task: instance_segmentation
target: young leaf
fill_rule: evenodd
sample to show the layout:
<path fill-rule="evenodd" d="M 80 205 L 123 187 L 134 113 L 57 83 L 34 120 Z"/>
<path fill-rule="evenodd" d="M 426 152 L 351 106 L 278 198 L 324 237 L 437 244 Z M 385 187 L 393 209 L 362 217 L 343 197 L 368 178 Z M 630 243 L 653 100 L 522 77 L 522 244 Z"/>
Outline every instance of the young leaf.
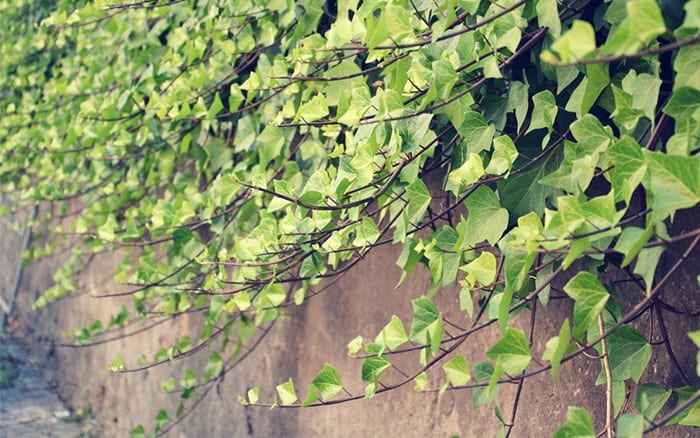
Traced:
<path fill-rule="evenodd" d="M 592 274 L 587 272 L 580 272 L 564 286 L 564 291 L 575 300 L 574 313 L 574 337 L 581 340 L 584 332 L 594 324 L 598 316 L 604 307 L 609 297 L 609 293 L 596 277 Z"/>
<path fill-rule="evenodd" d="M 436 338 L 438 343 L 442 335 L 442 316 L 431 300 L 427 297 L 423 296 L 412 301 L 412 305 L 414 314 L 410 329 L 409 339 L 414 342 L 426 344 L 434 343 Z"/>
<path fill-rule="evenodd" d="M 569 346 L 571 337 L 570 330 L 570 324 L 567 317 L 562 325 L 558 336 L 553 337 L 547 342 L 545 350 L 542 356 L 542 360 L 550 361 L 552 366 L 552 380 L 556 378 L 561 361 Z"/>
<path fill-rule="evenodd" d="M 312 385 L 319 391 L 324 401 L 328 400 L 338 394 L 342 389 L 342 385 L 339 374 L 335 368 L 329 364 L 325 364 L 323 369 L 316 375 L 312 381 Z"/>
<path fill-rule="evenodd" d="M 394 350 L 401 345 L 409 341 L 403 324 L 399 317 L 392 315 L 390 322 L 384 327 L 374 340 L 375 343 L 390 350 Z"/>
<path fill-rule="evenodd" d="M 362 380 L 370 382 L 378 382 L 378 380 L 383 373 L 391 367 L 391 363 L 383 356 L 372 356 L 364 359 L 362 365 Z"/>
<path fill-rule="evenodd" d="M 572 437 L 583 438 L 595 438 L 596 434 L 590 415 L 586 409 L 569 406 L 567 413 L 567 422 L 554 433 L 554 438 L 568 438 Z"/>
<path fill-rule="evenodd" d="M 280 398 L 282 405 L 290 405 L 297 401 L 297 396 L 295 391 L 293 382 L 291 378 L 286 382 L 277 386 L 276 390 Z"/>
<path fill-rule="evenodd" d="M 464 356 L 457 354 L 449 361 L 443 365 L 443 368 L 446 378 L 448 384 L 454 386 L 459 386 L 466 385 L 471 380 L 471 376 L 467 360 Z"/>
<path fill-rule="evenodd" d="M 637 387 L 637 391 L 634 402 L 635 407 L 643 416 L 646 421 L 653 422 L 658 414 L 670 398 L 672 391 L 655 384 L 642 384 Z"/>
<path fill-rule="evenodd" d="M 644 418 L 642 415 L 634 413 L 627 413 L 619 417 L 617 421 L 617 432 L 616 436 L 620 438 L 642 438 L 644 430 Z"/>
<path fill-rule="evenodd" d="M 612 375 L 613 382 L 626 380 L 630 378 L 637 382 L 646 368 L 652 355 L 652 349 L 646 338 L 633 328 L 627 325 L 623 325 L 609 335 L 606 339 L 608 350 L 608 357 Z M 596 381 L 596 385 L 605 383 L 605 374 L 602 369 Z"/>
<path fill-rule="evenodd" d="M 491 349 L 486 352 L 487 356 L 495 360 L 497 364 L 501 366 L 504 372 L 513 375 L 524 371 L 528 366 L 531 360 L 531 350 L 527 338 L 522 330 L 510 327 L 506 327 L 502 337 Z"/>

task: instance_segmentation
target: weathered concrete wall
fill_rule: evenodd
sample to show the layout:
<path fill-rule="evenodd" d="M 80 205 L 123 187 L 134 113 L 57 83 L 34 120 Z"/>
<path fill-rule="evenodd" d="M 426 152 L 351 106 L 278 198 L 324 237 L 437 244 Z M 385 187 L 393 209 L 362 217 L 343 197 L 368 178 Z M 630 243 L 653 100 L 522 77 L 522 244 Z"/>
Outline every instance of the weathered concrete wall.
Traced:
<path fill-rule="evenodd" d="M 394 312 L 408 325 L 411 318 L 410 300 L 423 294 L 429 283 L 429 273 L 420 269 L 398 289 L 393 289 L 401 273 L 395 264 L 399 248 L 385 246 L 376 250 L 322 294 L 308 300 L 304 307 L 290 309 L 288 317 L 276 323 L 264 343 L 212 390 L 206 400 L 169 436 L 337 436 L 494 436 L 499 426 L 490 405 L 477 411 L 472 410 L 471 391 L 417 393 L 409 386 L 368 399 L 320 408 L 267 410 L 240 406 L 236 398 L 251 386 L 260 385 L 262 400 L 271 400 L 275 385 L 293 376 L 299 397 L 303 397 L 313 375 L 327 362 L 336 365 L 345 383 L 359 382 L 361 361 L 346 357 L 346 343 L 358 334 L 372 339 Z M 84 272 L 82 279 L 83 293 L 33 313 L 30 305 L 51 282 L 51 274 L 62 258 L 61 254 L 28 266 L 22 282 L 16 316 L 15 331 L 33 340 L 35 354 L 47 377 L 56 381 L 60 394 L 78 408 L 89 401 L 100 425 L 100 436 L 125 436 L 135 424 L 150 425 L 161 405 L 173 409 L 179 396 L 160 394 L 159 386 L 174 370 L 176 378 L 181 375 L 182 364 L 169 365 L 134 374 L 112 375 L 104 369 L 118 352 L 131 352 L 124 357 L 131 362 L 141 353 L 155 353 L 156 347 L 190 326 L 185 317 L 141 335 L 87 349 L 55 347 L 61 333 L 97 318 L 106 320 L 119 301 L 91 297 L 117 288 L 110 280 L 110 269 L 119 259 L 117 255 L 101 257 Z M 582 358 L 563 364 L 557 381 L 553 383 L 548 372 L 527 380 L 520 398 L 513 436 L 548 436 L 565 421 L 567 405 L 588 407 L 598 425 L 604 421 L 604 388 L 593 385 L 600 370 L 599 362 Z M 700 308 L 700 296 L 695 278 L 700 264 L 700 255 L 696 252 L 663 291 L 665 301 L 689 312 Z M 666 324 L 679 361 L 696 384 L 695 349 L 683 333 L 697 327 L 697 316 L 667 314 Z M 538 359 L 548 338 L 557 333 L 562 320 L 573 312 L 569 300 L 553 300 L 546 309 L 538 306 L 534 354 Z M 682 386 L 681 379 L 667 359 L 663 345 L 655 345 L 653 362 L 642 381 Z M 460 349 L 472 365 L 484 359 L 482 353 L 499 338 L 497 327 L 471 337 Z M 456 290 L 443 290 L 438 296 L 448 320 L 465 326 L 470 322 L 459 312 Z M 505 386 L 496 401 L 506 419 L 510 418 L 515 385 Z M 696 215 L 684 215 L 674 228 L 673 235 L 697 226 Z M 408 371 L 416 370 L 417 355 L 396 358 L 398 366 Z M 532 314 L 525 310 L 514 323 L 527 331 Z M 658 335 L 658 326 L 642 319 L 642 333 Z M 675 429 L 656 436 L 692 436 L 688 429 Z M 349 385 L 352 394 L 361 394 L 364 385 Z M 209 354 L 205 352 L 196 360 L 205 361 Z M 439 378 L 441 373 L 438 365 L 432 373 Z M 439 385 L 437 378 L 431 378 L 433 388 Z M 561 287 L 570 273 L 557 282 Z"/>

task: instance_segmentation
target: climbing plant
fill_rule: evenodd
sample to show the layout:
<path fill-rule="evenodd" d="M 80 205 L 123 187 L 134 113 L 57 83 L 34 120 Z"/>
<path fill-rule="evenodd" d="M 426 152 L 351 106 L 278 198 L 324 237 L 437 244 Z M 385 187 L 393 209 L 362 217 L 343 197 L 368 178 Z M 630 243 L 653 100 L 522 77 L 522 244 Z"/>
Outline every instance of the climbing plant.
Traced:
<path fill-rule="evenodd" d="M 324 284 L 356 266 L 371 250 L 386 245 L 399 245 L 402 282 L 420 264 L 430 272 L 431 286 L 412 302 L 412 320 L 393 315 L 375 339 L 354 338 L 347 353 L 358 358 L 358 375 L 342 376 L 328 363 L 304 389 L 291 379 L 260 392 L 254 381 L 241 403 L 258 406 L 300 407 L 368 398 L 408 384 L 427 392 L 429 375 L 442 379 L 441 391 L 472 390 L 476 407 L 493 401 L 503 383 L 519 385 L 540 372 L 555 375 L 571 358 L 596 351 L 602 368 L 598 383 L 607 396 L 605 433 L 633 437 L 669 424 L 700 426 L 700 392 L 668 349 L 687 386 L 667 388 L 640 380 L 652 357 L 651 341 L 631 324 L 653 310 L 663 326 L 661 290 L 700 242 L 700 227 L 678 234 L 669 233 L 669 224 L 700 202 L 700 1 L 601 0 L 389 0 L 324 2 L 280 0 L 149 0 L 132 2 L 4 0 L 0 5 L 3 32 L 0 83 L 0 183 L 13 202 L 2 206 L 6 214 L 25 205 L 41 205 L 35 227 L 47 233 L 49 244 L 29 250 L 30 260 L 61 250 L 70 255 L 36 305 L 40 307 L 78 291 L 77 280 L 86 262 L 120 248 L 124 261 L 114 268 L 115 279 L 129 288 L 98 297 L 131 296 L 133 306 L 115 308 L 113 318 L 74 330 L 74 344 L 87 346 L 146 329 L 183 314 L 202 314 L 198 337 L 185 336 L 147 357 L 127 351 L 110 360 L 111 372 L 128 372 L 208 354 L 207 364 L 164 382 L 164 391 L 181 391 L 178 410 L 158 413 L 153 432 L 162 433 L 177 425 L 219 380 L 258 346 L 285 309 L 324 291 Z M 573 303 L 573 313 L 541 352 L 533 350 L 533 335 L 509 323 L 517 313 L 547 305 L 555 278 L 572 270 L 560 293 Z M 472 335 L 496 323 L 502 338 L 482 348 L 488 360 L 472 364 L 461 349 Z M 572 406 L 556 436 L 596 436 L 589 412 Z M 456 292 L 468 326 L 446 321 L 433 296 Z M 382 380 L 397 355 L 413 355 L 416 366 L 391 385 Z M 639 290 L 633 298 L 617 296 L 612 278 L 623 278 Z M 633 407 L 622 410 L 629 381 L 639 383 Z M 367 382 L 363 394 L 350 393 L 343 383 L 351 378 Z M 670 270 L 657 270 L 660 258 L 668 257 Z M 514 421 L 503 421 L 502 434 L 510 435 Z M 143 436 L 151 428 L 136 426 L 131 436 Z M 687 333 L 699 345 L 700 332 Z"/>

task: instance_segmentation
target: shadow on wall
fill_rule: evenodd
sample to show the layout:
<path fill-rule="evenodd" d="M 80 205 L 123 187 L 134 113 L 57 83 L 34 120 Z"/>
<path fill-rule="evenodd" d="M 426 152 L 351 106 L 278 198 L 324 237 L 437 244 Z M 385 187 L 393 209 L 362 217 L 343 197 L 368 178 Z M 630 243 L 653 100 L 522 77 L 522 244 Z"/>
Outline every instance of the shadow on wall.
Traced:
<path fill-rule="evenodd" d="M 346 356 L 346 343 L 359 334 L 371 340 L 395 313 L 407 324 L 411 319 L 411 300 L 425 293 L 431 280 L 427 270 L 417 269 L 405 283 L 395 289 L 401 273 L 395 262 L 401 251 L 396 247 L 381 247 L 371 252 L 363 261 L 319 295 L 308 300 L 304 306 L 291 308 L 284 319 L 278 320 L 263 343 L 209 392 L 207 398 L 168 436 L 334 436 L 495 436 L 500 426 L 492 406 L 498 406 L 506 419 L 511 418 L 517 385 L 504 385 L 494 404 L 474 411 L 471 390 L 419 393 L 409 385 L 374 398 L 319 408 L 270 410 L 242 406 L 236 398 L 253 386 L 261 387 L 261 399 L 273 400 L 275 386 L 293 377 L 300 398 L 311 380 L 326 362 L 334 364 L 353 395 L 364 391 L 360 376 L 361 361 Z M 159 388 L 169 376 L 180 376 L 191 362 L 168 364 L 137 373 L 111 374 L 104 368 L 119 353 L 125 356 L 149 354 L 198 325 L 185 316 L 138 335 L 89 348 L 71 348 L 58 345 L 71 340 L 60 335 L 95 319 L 108 320 L 115 309 L 131 300 L 94 298 L 106 292 L 120 289 L 110 278 L 110 268 L 122 258 L 120 253 L 101 257 L 87 267 L 80 279 L 81 292 L 33 313 L 31 303 L 50 285 L 53 272 L 61 261 L 61 253 L 28 266 L 20 286 L 13 331 L 31 341 L 32 352 L 47 378 L 57 382 L 59 394 L 75 406 L 91 403 L 102 436 L 124 436 L 138 423 L 150 428 L 159 409 L 165 406 L 173 413 L 180 396 L 163 394 Z M 555 383 L 548 372 L 527 379 L 518 400 L 513 436 L 550 436 L 566 419 L 567 406 L 575 405 L 589 409 L 599 430 L 604 421 L 604 386 L 594 385 L 601 368 L 598 360 L 581 357 L 563 364 Z M 668 305 L 688 312 L 665 315 L 666 329 L 677 360 L 696 385 L 694 348 L 684 332 L 695 329 L 700 302 L 696 278 L 700 255 L 696 251 L 663 291 L 662 298 Z M 564 318 L 571 318 L 572 308 L 569 299 L 552 299 L 547 307 L 536 306 L 536 312 L 523 311 L 514 322 L 528 334 L 534 317 L 537 329 L 533 336 L 533 357 L 538 360 L 549 338 L 557 334 Z M 683 381 L 662 345 L 654 345 L 654 357 L 642 381 L 682 387 Z M 482 354 L 501 337 L 496 325 L 469 338 L 459 350 L 473 365 L 486 359 Z M 443 317 L 457 325 L 468 326 L 470 321 L 459 309 L 456 289 L 443 289 L 436 298 L 447 311 Z M 418 366 L 418 352 L 395 357 L 398 369 L 415 370 Z M 658 326 L 646 315 L 637 322 L 643 335 L 658 339 Z M 674 234 L 695 227 L 696 211 L 676 219 Z M 689 430 L 669 428 L 654 436 L 685 436 Z M 621 297 L 638 292 L 624 283 L 618 290 Z M 17 243 L 2 236 L 3 255 Z M 428 387 L 438 387 L 441 372 L 433 372 Z M 555 292 L 572 274 L 567 272 L 553 284 Z M 187 360 L 206 362 L 209 353 L 205 353 Z M 387 381 L 399 381 L 400 375 L 387 375 Z"/>

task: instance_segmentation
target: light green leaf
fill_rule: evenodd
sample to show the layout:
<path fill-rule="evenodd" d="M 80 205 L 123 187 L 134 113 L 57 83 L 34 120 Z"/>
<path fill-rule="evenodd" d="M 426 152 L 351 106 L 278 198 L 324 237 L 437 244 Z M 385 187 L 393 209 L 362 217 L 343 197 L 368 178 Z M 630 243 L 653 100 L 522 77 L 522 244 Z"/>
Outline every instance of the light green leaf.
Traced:
<path fill-rule="evenodd" d="M 398 316 L 392 315 L 390 322 L 382 329 L 375 339 L 375 343 L 390 350 L 394 350 L 401 345 L 408 342 L 408 337 L 405 331 L 403 323 Z"/>
<path fill-rule="evenodd" d="M 427 297 L 423 296 L 412 301 L 412 305 L 414 314 L 410 329 L 409 339 L 414 342 L 426 344 L 431 344 L 431 351 L 437 351 L 437 348 L 433 348 L 437 342 L 438 347 L 443 333 L 442 320 L 442 316 L 431 300 Z"/>
<path fill-rule="evenodd" d="M 467 360 L 464 356 L 457 354 L 449 361 L 442 366 L 446 377 L 447 383 L 452 386 L 459 386 L 466 385 L 471 380 L 471 376 Z"/>
<path fill-rule="evenodd" d="M 547 62 L 554 63 L 558 61 L 565 63 L 574 62 L 585 57 L 595 50 L 596 46 L 594 29 L 590 24 L 584 21 L 575 20 L 570 30 L 566 32 L 552 44 L 551 50 L 559 56 L 554 56 L 551 52 L 547 51 L 542 53 L 542 59 Z"/>
<path fill-rule="evenodd" d="M 297 401 L 297 397 L 292 379 L 291 378 L 286 382 L 277 386 L 276 390 L 280 398 L 282 405 L 290 405 Z"/>
<path fill-rule="evenodd" d="M 378 382 L 378 380 L 385 371 L 391 367 L 391 363 L 387 360 L 385 356 L 372 356 L 364 359 L 362 365 L 362 380 L 370 382 Z"/>
<path fill-rule="evenodd" d="M 329 364 L 325 364 L 323 369 L 316 375 L 312 381 L 312 385 L 319 391 L 324 401 L 326 401 L 330 399 L 340 392 L 343 388 L 340 377 L 336 369 Z"/>
<path fill-rule="evenodd" d="M 473 388 L 473 404 L 474 408 L 478 408 L 487 404 L 494 400 L 498 394 L 500 387 L 499 385 L 495 385 L 491 390 L 485 386 Z M 489 382 L 495 371 L 493 365 L 488 361 L 477 363 L 473 368 L 474 379 L 478 382 Z"/>
<path fill-rule="evenodd" d="M 688 335 L 692 341 L 696 344 L 696 346 L 700 348 L 700 330 L 696 331 L 688 332 Z M 699 377 L 700 375 L 700 352 L 699 350 L 696 354 L 696 373 Z"/>
<path fill-rule="evenodd" d="M 364 338 L 362 336 L 358 336 L 349 342 L 347 346 L 348 350 L 347 354 L 352 357 L 355 357 L 357 353 L 361 350 Z"/>
<path fill-rule="evenodd" d="M 477 154 L 483 150 L 489 150 L 491 147 L 493 136 L 495 132 L 495 128 L 487 123 L 483 116 L 479 113 L 474 111 L 468 111 L 464 116 L 463 121 L 457 132 L 461 135 L 466 146 L 469 154 Z"/>
<path fill-rule="evenodd" d="M 629 204 L 632 195 L 643 179 L 647 169 L 646 161 L 641 148 L 634 139 L 628 136 L 623 136 L 620 140 L 614 143 L 606 152 L 613 166 L 611 173 L 611 182 L 615 195 L 615 201 L 622 200 Z"/>
<path fill-rule="evenodd" d="M 527 338 L 523 332 L 519 329 L 507 327 L 504 332 L 502 338 L 490 349 L 486 352 L 487 356 L 495 360 L 498 366 L 499 364 L 505 372 L 512 375 L 522 372 L 527 368 L 531 360 L 531 350 Z"/>
<path fill-rule="evenodd" d="M 558 11 L 558 5 L 556 0 L 538 0 L 536 4 L 536 9 L 538 21 L 538 25 L 541 27 L 547 27 L 550 34 L 555 39 L 560 37 L 561 33 L 561 23 Z"/>
<path fill-rule="evenodd" d="M 651 345 L 647 342 L 646 338 L 634 329 L 626 325 L 623 325 L 612 333 L 606 338 L 608 353 L 608 357 L 613 381 L 623 381 L 631 378 L 637 383 L 651 358 L 652 352 Z M 605 383 L 605 374 L 602 369 L 595 384 L 601 384 Z"/>
<path fill-rule="evenodd" d="M 321 119 L 325 117 L 329 114 L 328 105 L 325 96 L 322 94 L 318 94 L 306 103 L 302 105 L 295 119 L 296 120 L 300 120 L 306 123 L 310 123 Z"/>
<path fill-rule="evenodd" d="M 510 137 L 505 134 L 494 139 L 493 145 L 494 149 L 487 167 L 485 170 L 486 173 L 496 175 L 500 175 L 511 170 L 514 163 L 518 156 L 518 152 L 514 143 Z"/>
<path fill-rule="evenodd" d="M 484 185 L 480 185 L 464 202 L 468 210 L 468 214 L 467 221 L 458 226 L 458 232 L 462 241 L 461 248 L 466 249 L 485 240 L 494 245 L 499 241 L 508 224 L 508 211 L 501 207 L 499 200 L 493 190 Z"/>
<path fill-rule="evenodd" d="M 483 286 L 489 286 L 495 280 L 497 264 L 495 256 L 490 252 L 484 251 L 479 256 L 479 257 L 468 264 L 461 269 L 474 276 L 475 279 Z"/>
<path fill-rule="evenodd" d="M 631 263 L 649 240 L 653 234 L 653 228 L 648 226 L 646 230 L 633 226 L 625 228 L 619 237 L 614 249 L 625 256 L 620 266 L 624 268 Z"/>
<path fill-rule="evenodd" d="M 671 389 L 666 389 L 656 384 L 640 384 L 637 388 L 634 404 L 635 408 L 641 413 L 646 421 L 653 422 L 656 418 L 658 414 L 668 401 L 672 393 Z"/>
<path fill-rule="evenodd" d="M 554 433 L 554 438 L 596 438 L 596 433 L 590 415 L 586 409 L 569 406 L 567 413 L 567 422 Z"/>
<path fill-rule="evenodd" d="M 408 219 L 411 223 L 416 224 L 420 223 L 431 201 L 431 196 L 425 184 L 419 179 L 412 183 L 406 188 L 406 192 L 409 198 L 409 202 L 406 208 Z"/>
<path fill-rule="evenodd" d="M 644 423 L 644 419 L 642 415 L 633 413 L 626 413 L 619 417 L 617 421 L 617 430 L 616 436 L 620 438 L 642 438 L 645 424 Z"/>
<path fill-rule="evenodd" d="M 249 389 L 247 393 L 247 398 L 249 403 L 254 404 L 258 402 L 259 398 L 259 389 L 258 387 L 254 387 L 250 389 Z"/>
<path fill-rule="evenodd" d="M 559 366 L 564 355 L 567 351 L 569 347 L 571 337 L 569 321 L 567 317 L 562 325 L 558 336 L 556 336 L 547 341 L 545 350 L 542 356 L 542 360 L 546 360 L 551 362 L 552 377 L 553 381 L 557 375 Z"/>
<path fill-rule="evenodd" d="M 678 210 L 695 206 L 700 202 L 700 155 L 695 155 L 691 157 L 685 157 L 644 150 L 644 154 L 648 169 L 648 177 L 644 184 L 648 190 L 649 205 L 657 212 L 656 220 L 661 221 Z"/>
<path fill-rule="evenodd" d="M 665 249 L 662 247 L 653 247 L 640 250 L 633 272 L 642 277 L 646 285 L 646 291 L 648 295 L 652 289 L 654 282 L 653 282 L 655 275 L 658 262 Z"/>
<path fill-rule="evenodd" d="M 658 4 L 655 0 L 630 0 L 625 3 L 627 15 L 619 26 L 613 29 L 602 49 L 606 53 L 613 55 L 629 55 L 634 53 L 645 47 L 667 30 Z"/>
<path fill-rule="evenodd" d="M 592 274 L 587 272 L 580 272 L 564 286 L 564 291 L 575 300 L 574 313 L 574 337 L 580 340 L 585 331 L 594 324 L 598 316 L 604 307 L 609 297 L 609 293 L 596 277 Z"/>

